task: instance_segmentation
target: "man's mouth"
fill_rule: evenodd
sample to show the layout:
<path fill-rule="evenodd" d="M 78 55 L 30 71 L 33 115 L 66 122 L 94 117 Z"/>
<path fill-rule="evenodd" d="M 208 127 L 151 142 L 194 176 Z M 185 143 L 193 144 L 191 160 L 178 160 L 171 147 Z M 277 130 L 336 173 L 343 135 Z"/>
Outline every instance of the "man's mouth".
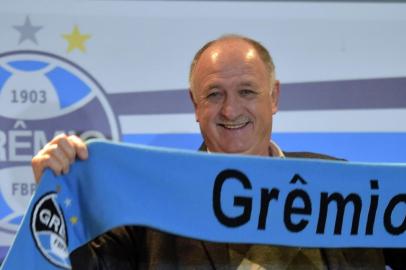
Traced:
<path fill-rule="evenodd" d="M 251 122 L 247 121 L 246 122 L 238 123 L 219 123 L 218 125 L 226 129 L 239 129 L 243 128 L 249 124 Z"/>

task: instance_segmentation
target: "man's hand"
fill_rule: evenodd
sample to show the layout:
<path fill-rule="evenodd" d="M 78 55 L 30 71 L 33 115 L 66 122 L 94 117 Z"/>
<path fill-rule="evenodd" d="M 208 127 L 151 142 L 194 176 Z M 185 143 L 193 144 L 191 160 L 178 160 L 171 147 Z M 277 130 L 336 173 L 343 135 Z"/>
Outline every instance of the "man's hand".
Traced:
<path fill-rule="evenodd" d="M 38 183 L 40 179 L 45 168 L 50 168 L 56 175 L 60 175 L 62 173 L 68 173 L 70 165 L 74 162 L 76 157 L 83 160 L 88 158 L 88 152 L 86 144 L 78 137 L 74 135 L 68 136 L 64 134 L 61 134 L 55 137 L 40 150 L 37 155 L 33 157 L 32 162 L 32 167 L 34 172 L 35 180 Z"/>

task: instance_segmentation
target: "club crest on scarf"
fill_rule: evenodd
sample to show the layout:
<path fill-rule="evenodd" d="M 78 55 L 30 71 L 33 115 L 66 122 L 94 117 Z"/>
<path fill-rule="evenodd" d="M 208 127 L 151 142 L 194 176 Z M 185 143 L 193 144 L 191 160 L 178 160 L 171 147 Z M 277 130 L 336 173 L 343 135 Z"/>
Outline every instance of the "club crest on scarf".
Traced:
<path fill-rule="evenodd" d="M 46 259 L 55 265 L 66 269 L 70 269 L 70 265 L 68 249 L 68 238 L 66 230 L 65 221 L 62 211 L 56 200 L 57 194 L 58 193 L 52 192 L 46 194 L 37 201 L 34 206 L 31 218 L 31 229 L 33 238 L 38 249 Z"/>

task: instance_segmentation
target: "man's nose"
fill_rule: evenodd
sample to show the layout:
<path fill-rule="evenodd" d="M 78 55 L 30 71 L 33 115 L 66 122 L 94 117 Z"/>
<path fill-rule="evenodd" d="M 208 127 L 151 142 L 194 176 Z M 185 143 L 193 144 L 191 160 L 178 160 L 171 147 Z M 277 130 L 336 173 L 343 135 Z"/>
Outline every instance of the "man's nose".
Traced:
<path fill-rule="evenodd" d="M 222 103 L 221 113 L 224 118 L 228 120 L 232 120 L 237 118 L 241 113 L 241 111 L 242 105 L 240 101 L 237 97 L 230 95 L 228 95 L 224 100 L 223 105 Z"/>

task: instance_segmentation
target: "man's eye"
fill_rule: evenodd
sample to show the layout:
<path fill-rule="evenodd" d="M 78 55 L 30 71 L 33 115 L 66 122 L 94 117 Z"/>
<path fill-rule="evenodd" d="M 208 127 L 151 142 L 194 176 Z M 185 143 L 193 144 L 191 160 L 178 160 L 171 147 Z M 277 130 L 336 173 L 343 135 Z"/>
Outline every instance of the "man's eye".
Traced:
<path fill-rule="evenodd" d="M 208 94 L 206 98 L 210 100 L 216 100 L 220 98 L 222 97 L 220 96 L 222 96 L 220 92 L 212 92 Z"/>
<path fill-rule="evenodd" d="M 250 89 L 242 89 L 244 90 L 240 90 L 240 95 L 244 96 L 248 96 L 255 95 L 256 93 L 256 92 Z"/>

